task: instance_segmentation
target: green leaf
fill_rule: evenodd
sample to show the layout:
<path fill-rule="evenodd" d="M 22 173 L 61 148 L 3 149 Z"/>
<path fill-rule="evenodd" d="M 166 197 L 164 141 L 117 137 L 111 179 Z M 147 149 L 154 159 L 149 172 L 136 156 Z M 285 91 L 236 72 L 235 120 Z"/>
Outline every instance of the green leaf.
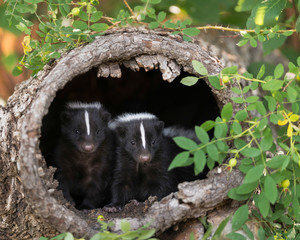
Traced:
<path fill-rule="evenodd" d="M 223 75 L 227 75 L 236 74 L 238 69 L 237 66 L 230 66 L 232 67 L 227 67 L 222 69 L 222 73 Z"/>
<path fill-rule="evenodd" d="M 261 114 L 263 116 L 265 116 L 267 112 L 266 113 L 266 109 L 264 105 L 261 101 L 259 101 L 255 103 L 255 105 L 257 112 Z"/>
<path fill-rule="evenodd" d="M 192 38 L 188 37 L 190 36 L 184 35 L 182 37 L 184 41 L 191 42 L 192 40 Z"/>
<path fill-rule="evenodd" d="M 280 80 L 271 80 L 267 82 L 268 83 L 262 84 L 262 86 L 263 90 L 268 91 L 274 91 L 278 90 L 282 87 L 284 82 Z"/>
<path fill-rule="evenodd" d="M 64 238 L 64 240 L 74 240 L 74 237 L 71 233 L 67 232 Z"/>
<path fill-rule="evenodd" d="M 158 28 L 159 24 L 158 22 L 152 22 L 149 24 L 149 28 L 152 29 Z"/>
<path fill-rule="evenodd" d="M 257 41 L 253 38 L 251 38 L 250 41 L 250 45 L 254 48 L 258 47 L 257 46 Z"/>
<path fill-rule="evenodd" d="M 244 39 L 240 41 L 237 43 L 237 46 L 241 47 L 247 44 L 249 40 L 248 39 Z"/>
<path fill-rule="evenodd" d="M 268 55 L 269 54 L 276 49 L 281 47 L 285 42 L 287 38 L 286 36 L 280 35 L 281 36 L 277 36 L 271 39 L 269 39 L 264 42 L 263 43 L 263 51 L 264 55 Z"/>
<path fill-rule="evenodd" d="M 215 76 L 208 76 L 208 79 L 211 85 L 218 90 L 221 90 L 223 88 L 220 84 L 220 80 L 219 77 Z"/>
<path fill-rule="evenodd" d="M 244 236 L 238 233 L 232 232 L 228 234 L 227 233 L 226 238 L 233 240 L 244 240 L 248 239 Z"/>
<path fill-rule="evenodd" d="M 218 139 L 226 137 L 228 129 L 227 125 L 225 124 L 227 123 L 223 123 L 219 122 L 217 123 L 216 123 L 214 131 L 214 136 Z"/>
<path fill-rule="evenodd" d="M 271 160 L 267 161 L 267 166 L 273 169 L 279 169 L 283 164 L 283 162 L 290 156 L 282 155 L 276 155 L 278 156 L 274 156 Z"/>
<path fill-rule="evenodd" d="M 80 10 L 79 15 L 78 15 L 80 19 L 84 21 L 88 21 L 88 16 L 86 12 L 81 9 Z"/>
<path fill-rule="evenodd" d="M 241 122 L 242 121 L 244 121 L 248 116 L 248 114 L 246 110 L 242 110 L 238 112 L 237 112 L 235 116 L 235 120 L 236 119 Z"/>
<path fill-rule="evenodd" d="M 206 147 L 206 151 L 207 151 L 209 157 L 216 161 L 220 160 L 219 159 L 219 153 L 217 148 L 216 145 L 211 143 L 212 144 L 210 144 Z"/>
<path fill-rule="evenodd" d="M 250 28 L 255 28 L 255 25 L 264 26 L 273 26 L 277 21 L 279 16 L 285 7 L 287 1 L 285 0 L 267 0 L 269 1 L 264 1 L 260 3 L 260 4 L 253 8 L 251 15 L 248 19 L 247 23 L 247 27 Z"/>
<path fill-rule="evenodd" d="M 244 103 L 245 100 L 243 98 L 239 97 L 233 97 L 231 98 L 233 102 L 240 104 Z"/>
<path fill-rule="evenodd" d="M 166 17 L 166 13 L 163 11 L 159 12 L 159 13 L 157 18 L 158 22 L 162 22 Z"/>
<path fill-rule="evenodd" d="M 269 200 L 266 197 L 264 192 L 260 192 L 262 193 L 259 196 L 258 194 L 258 199 L 256 205 L 259 209 L 263 217 L 266 218 L 269 212 L 270 208 Z"/>
<path fill-rule="evenodd" d="M 241 127 L 240 123 L 236 122 L 233 122 L 231 126 L 233 131 L 234 131 L 235 135 L 236 133 L 237 135 L 242 133 L 242 125 Z"/>
<path fill-rule="evenodd" d="M 260 3 L 261 3 L 261 0 L 238 0 L 237 7 L 236 5 L 235 9 L 237 12 L 248 11 L 252 10 L 252 9 Z"/>
<path fill-rule="evenodd" d="M 167 28 L 176 29 L 177 27 L 177 25 L 173 23 L 169 20 L 166 22 L 165 22 L 164 26 Z"/>
<path fill-rule="evenodd" d="M 179 82 L 182 83 L 183 85 L 190 86 L 191 86 L 197 83 L 198 79 L 197 77 L 191 76 L 187 76 L 189 77 L 185 77 Z"/>
<path fill-rule="evenodd" d="M 209 142 L 210 139 L 209 136 L 205 130 L 201 127 L 196 126 L 195 129 L 196 134 L 198 138 L 201 142 L 205 144 Z"/>
<path fill-rule="evenodd" d="M 211 120 L 209 120 L 205 121 L 203 124 L 202 123 L 200 127 L 204 129 L 205 131 L 209 131 L 210 130 L 215 126 L 215 122 Z"/>
<path fill-rule="evenodd" d="M 237 188 L 236 193 L 239 194 L 243 195 L 251 193 L 256 189 L 258 185 L 258 181 L 256 179 L 256 181 L 249 183 L 245 183 L 241 185 L 238 187 Z"/>
<path fill-rule="evenodd" d="M 182 32 L 187 35 L 191 36 L 195 36 L 199 34 L 200 32 L 200 30 L 196 28 L 186 28 L 185 30 L 184 28 Z"/>
<path fill-rule="evenodd" d="M 219 225 L 212 238 L 210 239 L 213 240 L 220 239 L 220 237 L 224 229 L 231 218 L 231 214 L 232 215 L 231 213 L 229 216 L 222 221 Z"/>
<path fill-rule="evenodd" d="M 100 20 L 102 18 L 103 14 L 101 11 L 98 11 L 96 12 L 91 15 L 91 20 L 90 18 L 91 22 L 96 22 Z"/>
<path fill-rule="evenodd" d="M 292 205 L 294 207 L 292 207 L 295 218 L 298 223 L 299 221 L 299 212 L 300 210 L 298 197 L 295 195 L 293 196 Z"/>
<path fill-rule="evenodd" d="M 263 151 L 267 151 L 268 150 L 272 147 L 273 143 L 273 137 L 271 132 L 270 130 L 265 132 L 260 144 L 260 148 L 261 147 Z"/>
<path fill-rule="evenodd" d="M 283 75 L 284 71 L 284 68 L 282 64 L 278 64 L 275 69 L 274 72 L 274 77 L 278 79 L 279 78 Z"/>
<path fill-rule="evenodd" d="M 246 183 L 251 183 L 257 181 L 263 174 L 264 169 L 264 165 L 260 164 L 262 165 L 258 165 L 249 170 L 246 175 L 243 182 Z"/>
<path fill-rule="evenodd" d="M 265 64 L 263 64 L 260 69 L 257 75 L 257 79 L 261 79 L 265 73 Z"/>
<path fill-rule="evenodd" d="M 108 29 L 108 25 L 104 23 L 96 23 L 92 25 L 91 26 L 90 28 L 94 31 L 99 32 L 100 32 L 104 31 Z"/>
<path fill-rule="evenodd" d="M 18 75 L 22 74 L 23 71 L 21 66 L 15 66 L 12 71 L 12 75 L 15 76 L 20 76 Z"/>
<path fill-rule="evenodd" d="M 248 200 L 250 195 L 251 194 L 238 194 L 237 192 L 237 188 L 232 188 L 234 189 L 230 189 L 228 193 L 228 197 L 235 200 L 239 201 Z M 249 191 L 252 192 L 253 190 Z M 254 190 L 255 188 L 256 188 L 255 186 Z"/>
<path fill-rule="evenodd" d="M 173 169 L 174 168 L 179 167 L 185 164 L 185 163 L 188 159 L 190 154 L 188 151 L 183 151 L 185 152 L 182 152 L 176 155 L 176 156 L 173 160 L 168 169 L 169 170 Z"/>
<path fill-rule="evenodd" d="M 252 96 L 248 97 L 245 99 L 247 103 L 252 103 L 256 102 L 259 98 L 258 96 Z"/>
<path fill-rule="evenodd" d="M 299 34 L 300 30 L 300 16 L 298 16 L 296 23 L 296 30 Z"/>
<path fill-rule="evenodd" d="M 195 175 L 197 175 L 202 172 L 205 166 L 206 162 L 206 156 L 204 152 L 205 151 L 199 150 L 194 153 L 194 165 Z"/>
<path fill-rule="evenodd" d="M 173 139 L 177 145 L 185 150 L 194 150 L 199 147 L 198 146 L 197 143 L 196 143 L 192 140 L 186 137 L 182 136 L 177 136 L 179 137 L 174 137 Z"/>
<path fill-rule="evenodd" d="M 157 4 L 161 2 L 161 0 L 149 0 L 149 3 L 152 4 Z M 147 1 L 146 0 L 146 2 L 147 2 Z"/>
<path fill-rule="evenodd" d="M 269 175 L 267 175 L 264 184 L 264 190 L 266 198 L 273 204 L 276 202 L 278 195 L 277 185 L 276 184 L 272 177 Z"/>
<path fill-rule="evenodd" d="M 89 28 L 88 27 L 88 26 L 85 22 L 77 20 L 73 22 L 73 27 L 77 29 L 79 29 L 83 31 Z"/>
<path fill-rule="evenodd" d="M 298 57 L 297 58 L 297 65 L 300 66 L 300 56 Z"/>
<path fill-rule="evenodd" d="M 149 238 L 152 237 L 155 233 L 155 229 L 151 229 L 149 230 L 144 230 L 144 232 L 138 236 L 138 240 L 144 240 L 148 239 L 151 240 L 151 239 L 153 240 L 155 239 L 150 238 L 152 239 Z"/>
<path fill-rule="evenodd" d="M 260 150 L 256 148 L 252 147 L 248 147 L 250 148 L 246 148 L 241 151 L 242 154 L 247 157 L 256 157 L 260 155 Z"/>
<path fill-rule="evenodd" d="M 208 75 L 208 71 L 207 70 L 203 64 L 204 63 L 198 62 L 200 61 L 193 60 L 192 63 L 193 67 L 197 73 L 198 73 L 205 76 Z"/>
<path fill-rule="evenodd" d="M 233 107 L 232 108 L 232 103 L 228 103 L 222 108 L 221 115 L 222 119 L 225 121 L 229 121 L 231 119 L 232 115 Z"/>
<path fill-rule="evenodd" d="M 131 230 L 131 226 L 129 222 L 125 220 L 121 220 L 120 225 L 120 227 L 123 233 L 126 233 L 130 231 Z"/>
<path fill-rule="evenodd" d="M 263 226 L 261 226 L 258 231 L 258 236 L 259 240 L 265 240 L 266 239 L 265 234 L 265 232 L 263 228 L 261 227 Z"/>
<path fill-rule="evenodd" d="M 248 212 L 249 210 L 247 204 L 245 204 L 237 209 L 237 210 L 234 214 L 232 220 L 232 231 L 236 231 L 240 229 L 245 223 L 248 219 Z"/>
<path fill-rule="evenodd" d="M 292 102 L 296 101 L 296 100 L 298 96 L 298 91 L 294 88 L 291 86 L 290 85 L 287 89 L 287 96 L 289 101 Z"/>
<path fill-rule="evenodd" d="M 276 101 L 273 97 L 269 96 L 265 96 L 264 98 L 266 99 L 268 103 L 268 107 L 270 111 L 270 112 L 274 112 L 276 108 Z"/>

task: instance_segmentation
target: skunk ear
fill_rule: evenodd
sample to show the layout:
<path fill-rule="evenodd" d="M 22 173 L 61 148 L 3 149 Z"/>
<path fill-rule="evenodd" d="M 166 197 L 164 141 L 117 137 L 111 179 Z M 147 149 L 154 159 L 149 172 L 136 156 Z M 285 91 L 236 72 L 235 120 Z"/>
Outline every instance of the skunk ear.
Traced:
<path fill-rule="evenodd" d="M 117 126 L 115 129 L 116 132 L 118 136 L 121 136 L 119 137 L 124 138 L 126 134 L 126 130 L 127 131 L 125 127 L 123 126 Z"/>
<path fill-rule="evenodd" d="M 61 122 L 68 122 L 70 119 L 70 113 L 66 111 L 62 111 L 64 112 L 61 112 L 60 117 Z"/>
<path fill-rule="evenodd" d="M 111 119 L 111 114 L 108 112 L 101 112 L 101 118 L 102 118 L 104 122 L 108 123 Z"/>
<path fill-rule="evenodd" d="M 163 131 L 164 127 L 164 122 L 162 121 L 158 121 L 156 125 L 155 126 L 156 131 L 159 133 L 161 133 Z"/>

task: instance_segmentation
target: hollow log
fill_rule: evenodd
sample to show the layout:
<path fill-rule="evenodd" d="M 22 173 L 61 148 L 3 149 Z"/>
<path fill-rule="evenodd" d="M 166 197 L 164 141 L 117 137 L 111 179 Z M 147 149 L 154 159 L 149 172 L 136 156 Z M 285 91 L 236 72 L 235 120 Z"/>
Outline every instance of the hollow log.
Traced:
<path fill-rule="evenodd" d="M 179 191 L 171 194 L 159 201 L 149 199 L 133 212 L 125 212 L 118 214 L 109 214 L 97 209 L 82 212 L 76 209 L 64 198 L 61 192 L 57 189 L 58 183 L 53 177 L 56 168 L 47 165 L 40 148 L 40 142 L 42 122 L 57 94 L 61 90 L 76 77 L 95 70 L 94 76 L 100 78 L 122 78 L 123 67 L 132 72 L 146 72 L 156 70 L 161 72 L 161 78 L 171 84 L 183 73 L 196 76 L 208 86 L 215 99 L 219 109 L 231 99 L 230 86 L 222 92 L 212 88 L 207 79 L 195 72 L 192 66 L 192 60 L 197 60 L 203 63 L 210 75 L 218 74 L 223 67 L 219 60 L 207 49 L 202 46 L 200 41 L 186 42 L 179 36 L 173 36 L 168 32 L 161 30 L 154 31 L 143 28 L 127 28 L 114 30 L 102 36 L 96 38 L 94 42 L 74 49 L 64 55 L 59 59 L 49 64 L 35 76 L 23 82 L 16 87 L 13 95 L 9 98 L 6 107 L 0 107 L 0 133 L 1 139 L 0 158 L 1 180 L 0 189 L 1 193 L 0 206 L 1 215 L 0 232 L 0 239 L 37 239 L 42 236 L 51 237 L 60 232 L 71 231 L 76 237 L 91 237 L 99 228 L 96 217 L 103 214 L 106 219 L 116 223 L 112 230 L 118 232 L 120 219 L 127 218 L 134 230 L 148 223 L 160 233 L 173 226 L 183 221 L 204 216 L 228 200 L 227 193 L 230 189 L 240 184 L 243 175 L 238 171 L 234 171 L 229 175 L 221 166 L 210 172 L 207 179 L 179 184 Z"/>

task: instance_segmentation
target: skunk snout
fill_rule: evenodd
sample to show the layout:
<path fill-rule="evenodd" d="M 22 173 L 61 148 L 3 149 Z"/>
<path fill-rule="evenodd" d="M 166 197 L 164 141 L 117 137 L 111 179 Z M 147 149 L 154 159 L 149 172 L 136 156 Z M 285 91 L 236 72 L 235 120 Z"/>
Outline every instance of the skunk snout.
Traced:
<path fill-rule="evenodd" d="M 151 155 L 149 154 L 141 154 L 139 157 L 139 161 L 142 163 L 146 163 L 151 161 Z"/>
<path fill-rule="evenodd" d="M 82 146 L 81 146 L 83 151 L 86 152 L 93 152 L 95 148 L 95 145 L 94 144 L 90 144 L 86 143 L 87 144 L 82 144 Z"/>

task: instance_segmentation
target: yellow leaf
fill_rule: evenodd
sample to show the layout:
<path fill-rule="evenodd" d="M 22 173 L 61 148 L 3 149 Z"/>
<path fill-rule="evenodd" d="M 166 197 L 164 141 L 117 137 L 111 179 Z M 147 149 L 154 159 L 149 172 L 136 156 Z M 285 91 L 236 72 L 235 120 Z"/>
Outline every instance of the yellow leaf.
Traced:
<path fill-rule="evenodd" d="M 283 126 L 287 124 L 288 122 L 288 120 L 286 119 L 282 120 L 284 121 L 278 120 L 278 124 L 279 126 Z"/>
<path fill-rule="evenodd" d="M 295 122 L 299 120 L 299 115 L 294 114 L 289 117 L 289 118 L 291 122 Z"/>
<path fill-rule="evenodd" d="M 292 124 L 289 124 L 287 130 L 287 136 L 290 137 L 292 136 L 293 131 Z"/>
<path fill-rule="evenodd" d="M 25 56 L 26 55 L 31 51 L 32 51 L 32 49 L 30 45 L 30 36 L 25 36 L 22 42 L 22 44 Z"/>

